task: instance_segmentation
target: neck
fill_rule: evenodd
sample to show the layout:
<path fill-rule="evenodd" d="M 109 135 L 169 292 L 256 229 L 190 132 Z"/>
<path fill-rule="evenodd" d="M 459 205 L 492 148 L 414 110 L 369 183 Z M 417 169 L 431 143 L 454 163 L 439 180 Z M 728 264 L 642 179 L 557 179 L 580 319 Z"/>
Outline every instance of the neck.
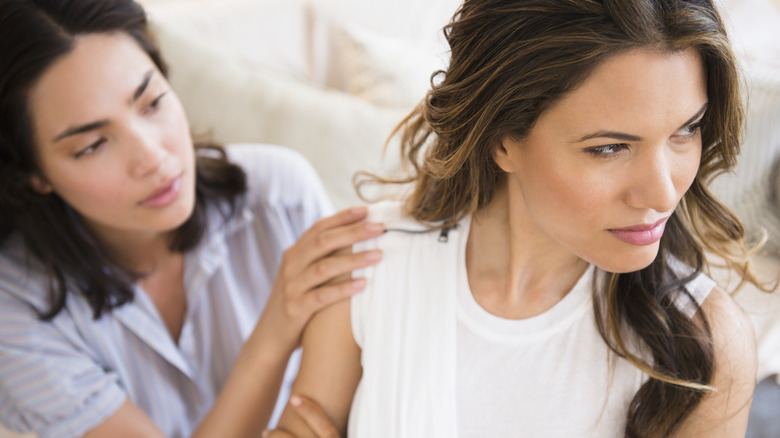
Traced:
<path fill-rule="evenodd" d="M 497 190 L 489 205 L 474 214 L 467 244 L 466 261 L 470 287 L 477 302 L 489 312 L 508 318 L 526 318 L 543 313 L 559 301 L 571 290 L 587 267 L 587 263 L 550 238 L 537 227 L 525 207 L 521 193 L 509 193 L 509 189 L 505 186 Z"/>
<path fill-rule="evenodd" d="M 102 230 L 94 230 L 98 238 L 105 246 L 112 257 L 121 265 L 133 271 L 146 275 L 154 274 L 165 261 L 173 255 L 169 248 L 170 240 L 170 233 L 164 232 L 138 232 L 118 233 L 106 232 Z"/>

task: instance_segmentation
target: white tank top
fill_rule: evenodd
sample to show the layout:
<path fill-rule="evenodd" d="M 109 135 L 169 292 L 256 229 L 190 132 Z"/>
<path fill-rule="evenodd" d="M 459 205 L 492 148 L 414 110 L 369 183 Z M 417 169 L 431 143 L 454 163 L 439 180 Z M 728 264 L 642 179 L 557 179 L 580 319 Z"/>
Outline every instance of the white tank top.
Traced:
<path fill-rule="evenodd" d="M 377 246 L 385 250 L 379 282 L 378 273 L 367 272 L 369 290 L 353 298 L 352 315 L 353 332 L 363 351 L 364 378 L 356 395 L 350 419 L 350 432 L 370 431 L 371 436 L 426 436 L 456 433 L 459 438 L 484 437 L 623 437 L 628 404 L 647 377 L 630 363 L 611 354 L 596 327 L 592 303 L 593 267 L 589 267 L 570 292 L 558 303 L 542 314 L 524 320 L 509 320 L 490 314 L 477 303 L 469 289 L 465 263 L 465 250 L 471 218 L 467 216 L 444 244 L 419 243 L 423 238 L 436 242 L 439 234 L 388 233 Z M 697 303 L 702 303 L 716 283 L 701 274 L 686 286 Z M 446 348 L 447 340 L 435 341 L 438 336 L 449 337 L 447 329 L 434 333 L 442 326 L 442 313 L 457 320 L 453 328 L 454 348 Z M 698 307 L 682 294 L 677 305 L 691 318 Z M 386 220 L 390 205 L 372 208 L 372 220 Z M 449 421 L 455 422 L 449 429 L 443 424 L 430 429 L 430 433 L 416 433 L 422 428 Z M 414 314 L 432 315 L 436 322 L 432 324 L 413 318 Z M 448 295 L 456 295 L 451 313 L 442 303 Z M 419 304 L 422 295 L 439 295 L 431 304 Z M 391 309 L 399 300 L 410 301 L 397 309 Z M 454 398 L 452 414 L 448 413 L 449 397 Z M 433 291 L 431 285 L 436 289 L 453 287 L 449 292 Z M 454 381 L 454 390 L 447 390 L 447 381 Z M 425 289 L 415 286 L 429 278 Z M 427 351 L 434 346 L 441 349 L 432 355 Z M 405 248 L 398 257 L 394 256 L 398 247 Z M 398 422 L 416 423 L 408 428 Z M 369 345 L 372 339 L 385 345 Z M 408 355 L 428 357 L 421 361 Z M 407 220 L 397 227 L 410 227 Z M 365 432 L 349 436 L 369 436 Z M 383 413 L 395 412 L 389 419 Z M 395 333 L 412 332 L 396 337 Z"/>

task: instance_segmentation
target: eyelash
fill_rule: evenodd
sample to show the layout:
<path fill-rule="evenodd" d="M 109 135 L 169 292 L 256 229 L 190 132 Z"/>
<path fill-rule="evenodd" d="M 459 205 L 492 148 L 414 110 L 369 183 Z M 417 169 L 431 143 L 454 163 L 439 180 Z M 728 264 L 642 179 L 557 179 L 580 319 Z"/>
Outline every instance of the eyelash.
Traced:
<path fill-rule="evenodd" d="M 585 149 L 587 153 L 597 158 L 605 158 L 614 155 L 619 152 L 617 149 L 623 150 L 629 146 L 626 144 L 611 144 L 607 145 L 589 148 Z"/>
<path fill-rule="evenodd" d="M 74 154 L 74 158 L 78 159 L 84 156 L 92 153 L 100 147 L 106 141 L 104 138 L 100 138 L 100 139 Z M 145 109 L 144 112 L 150 111 L 154 111 L 158 109 L 162 99 L 168 92 L 166 91 L 157 96 Z"/>
<path fill-rule="evenodd" d="M 681 136 L 681 137 L 686 138 L 690 138 L 696 135 L 703 125 L 704 124 L 703 120 L 699 120 L 699 121 L 692 124 L 682 129 L 684 130 L 688 132 L 688 133 Z"/>
<path fill-rule="evenodd" d="M 628 148 L 628 145 L 624 143 L 612 144 L 588 148 L 585 151 L 589 154 L 597 158 L 607 158 L 616 154 L 621 150 Z M 699 120 L 699 121 L 687 126 L 682 129 L 688 133 L 679 136 L 684 139 L 689 139 L 695 137 L 703 125 L 703 120 Z"/>
<path fill-rule="evenodd" d="M 87 147 L 79 151 L 74 154 L 74 158 L 78 159 L 85 155 L 87 155 L 93 153 L 101 144 L 105 142 L 105 138 L 100 138 L 100 139 L 93 143 Z"/>
<path fill-rule="evenodd" d="M 145 111 L 153 111 L 159 108 L 162 98 L 166 96 L 168 92 L 166 91 L 157 96 L 146 108 Z"/>

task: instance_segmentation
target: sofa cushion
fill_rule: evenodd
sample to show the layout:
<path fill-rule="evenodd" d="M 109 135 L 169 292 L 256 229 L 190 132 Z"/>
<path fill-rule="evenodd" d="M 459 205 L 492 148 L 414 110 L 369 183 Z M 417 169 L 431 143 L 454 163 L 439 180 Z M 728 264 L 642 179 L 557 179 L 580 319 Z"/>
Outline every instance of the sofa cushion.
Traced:
<path fill-rule="evenodd" d="M 338 92 L 320 89 L 258 65 L 225 45 L 204 38 L 185 26 L 178 25 L 175 18 L 151 16 L 151 27 L 170 66 L 170 82 L 185 107 L 193 132 L 205 134 L 221 143 L 244 142 L 259 142 L 277 144 L 298 150 L 312 162 L 337 208 L 341 208 L 360 202 L 350 181 L 357 170 L 377 171 L 395 167 L 397 162 L 397 149 L 391 147 L 385 160 L 382 153 L 385 142 L 392 129 L 405 114 L 402 110 L 378 107 L 364 100 Z"/>

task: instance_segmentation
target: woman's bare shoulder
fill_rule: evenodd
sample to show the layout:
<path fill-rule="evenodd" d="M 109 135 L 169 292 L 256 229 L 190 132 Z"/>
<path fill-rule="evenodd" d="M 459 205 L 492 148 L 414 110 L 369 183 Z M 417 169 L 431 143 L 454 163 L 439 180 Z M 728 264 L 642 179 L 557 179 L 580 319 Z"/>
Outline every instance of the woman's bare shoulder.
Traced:
<path fill-rule="evenodd" d="M 711 330 L 715 363 L 715 371 L 711 385 L 715 389 L 706 395 L 701 403 L 680 430 L 679 436 L 736 437 L 743 437 L 746 429 L 750 406 L 755 385 L 757 360 L 755 332 L 749 319 L 730 295 L 716 285 L 701 305 L 701 310 Z M 696 320 L 702 322 L 701 315 L 697 315 Z"/>

